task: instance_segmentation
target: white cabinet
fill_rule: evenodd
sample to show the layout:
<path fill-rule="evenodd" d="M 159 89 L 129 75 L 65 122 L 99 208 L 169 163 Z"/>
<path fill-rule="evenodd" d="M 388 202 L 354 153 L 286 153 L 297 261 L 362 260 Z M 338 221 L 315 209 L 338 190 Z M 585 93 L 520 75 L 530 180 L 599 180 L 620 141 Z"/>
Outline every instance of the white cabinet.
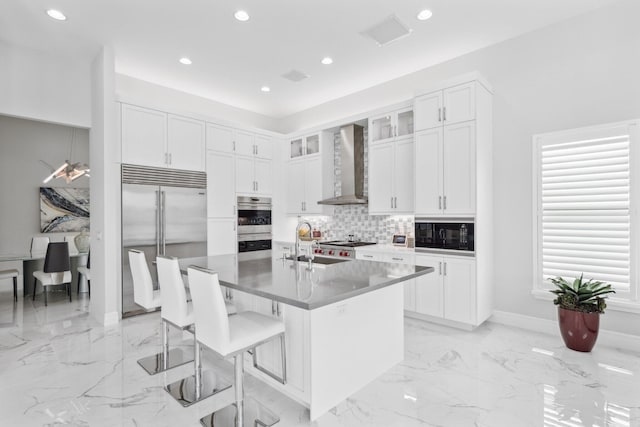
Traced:
<path fill-rule="evenodd" d="M 409 137 L 396 141 L 372 145 L 369 149 L 369 215 L 413 213 L 414 207 L 414 184 L 415 180 L 414 169 L 414 147 L 413 138 Z"/>
<path fill-rule="evenodd" d="M 236 220 L 235 218 L 209 218 L 207 221 L 207 254 L 210 256 L 228 254 L 234 254 L 238 252 L 237 243 Z"/>
<path fill-rule="evenodd" d="M 127 104 L 121 104 L 121 129 L 122 163 L 160 167 L 166 167 L 167 163 L 167 113 Z"/>
<path fill-rule="evenodd" d="M 168 144 L 167 148 L 168 158 L 168 166 L 172 168 L 190 170 L 205 171 L 204 155 L 205 147 L 205 123 L 194 119 L 168 114 Z"/>
<path fill-rule="evenodd" d="M 416 131 L 428 129 L 439 126 L 458 123 L 475 119 L 475 98 L 476 82 L 468 82 L 417 97 L 414 102 L 415 126 Z"/>
<path fill-rule="evenodd" d="M 415 144 L 416 174 L 415 211 L 417 215 L 471 215 L 475 214 L 476 192 L 476 166 L 475 121 L 471 121 L 423 131 L 416 133 Z"/>
<path fill-rule="evenodd" d="M 368 252 L 366 248 L 356 250 L 356 259 L 370 261 L 376 261 L 397 264 L 411 265 L 415 264 L 414 253 L 410 253 L 398 251 L 381 252 L 378 250 Z M 404 282 L 403 281 L 404 303 L 404 309 L 408 311 L 415 311 L 415 279 L 410 279 Z"/>
<path fill-rule="evenodd" d="M 477 319 L 476 276 L 475 259 L 446 256 L 415 254 L 416 265 L 435 267 L 434 273 L 421 276 L 415 279 L 415 294 L 416 298 L 415 311 L 418 313 L 453 321 L 472 325 L 476 325 L 485 319 Z"/>
<path fill-rule="evenodd" d="M 368 129 L 369 141 L 370 144 L 392 141 L 398 138 L 402 138 L 413 134 L 414 130 L 414 114 L 412 106 L 405 108 L 370 117 Z"/>
<path fill-rule="evenodd" d="M 272 191 L 273 174 L 272 169 L 272 160 L 262 159 L 244 156 L 236 156 L 236 193 L 248 194 L 271 195 Z"/>
<path fill-rule="evenodd" d="M 235 146 L 234 144 L 236 154 L 244 156 L 254 157 L 266 159 L 273 159 L 273 147 L 271 139 L 266 136 L 252 133 L 247 131 L 235 130 L 234 137 Z"/>
<path fill-rule="evenodd" d="M 320 214 L 327 215 L 332 213 L 331 206 L 319 205 L 317 202 L 334 196 L 333 141 L 331 132 L 320 132 L 299 140 L 313 140 L 313 152 L 309 152 L 305 147 L 301 155 L 286 162 L 285 167 L 286 204 L 285 202 L 286 213 L 292 215 L 316 215 Z"/>
<path fill-rule="evenodd" d="M 189 170 L 204 171 L 205 123 L 201 121 L 127 104 L 122 104 L 121 113 L 121 127 L 122 161 L 124 163 Z"/>
<path fill-rule="evenodd" d="M 235 181 L 235 159 L 232 153 L 212 151 L 207 151 L 206 163 L 207 179 L 207 216 L 218 218 L 235 218 L 236 214 L 236 197 L 234 181 Z"/>
<path fill-rule="evenodd" d="M 319 154 L 321 149 L 321 140 L 324 134 L 320 133 L 316 133 L 314 134 L 297 137 L 289 141 L 290 149 L 290 158 L 292 159 L 300 157 L 312 155 Z"/>
<path fill-rule="evenodd" d="M 235 151 L 234 129 L 229 127 L 217 125 L 211 123 L 207 123 L 206 128 L 206 150 L 213 150 L 228 153 L 234 153 Z"/>

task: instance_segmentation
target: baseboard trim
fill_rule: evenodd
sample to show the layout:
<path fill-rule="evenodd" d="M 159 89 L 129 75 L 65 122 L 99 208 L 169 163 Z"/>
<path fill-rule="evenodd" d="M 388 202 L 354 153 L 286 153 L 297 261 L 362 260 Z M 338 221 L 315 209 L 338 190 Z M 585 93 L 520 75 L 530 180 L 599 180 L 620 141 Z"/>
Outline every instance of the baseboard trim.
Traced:
<path fill-rule="evenodd" d="M 500 311 L 496 310 L 488 320 L 489 322 L 511 326 L 527 330 L 553 335 L 561 339 L 557 321 L 533 317 L 510 312 Z M 600 329 L 596 346 L 601 345 L 627 350 L 635 352 L 640 352 L 640 336 L 633 335 L 602 329 Z"/>

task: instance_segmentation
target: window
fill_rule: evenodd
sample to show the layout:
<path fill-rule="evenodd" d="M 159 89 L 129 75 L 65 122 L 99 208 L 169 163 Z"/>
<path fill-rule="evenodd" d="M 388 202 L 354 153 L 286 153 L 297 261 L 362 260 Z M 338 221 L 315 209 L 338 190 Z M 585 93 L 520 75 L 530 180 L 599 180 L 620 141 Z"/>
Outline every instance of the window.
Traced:
<path fill-rule="evenodd" d="M 585 279 L 591 278 L 611 283 L 618 292 L 610 299 L 612 307 L 639 306 L 637 278 L 638 236 L 636 213 L 640 183 L 636 176 L 640 171 L 637 159 L 639 120 L 534 136 L 534 205 L 537 209 L 534 218 L 534 294 L 544 292 L 552 287 L 547 278 L 559 276 L 571 278 L 584 274 Z"/>

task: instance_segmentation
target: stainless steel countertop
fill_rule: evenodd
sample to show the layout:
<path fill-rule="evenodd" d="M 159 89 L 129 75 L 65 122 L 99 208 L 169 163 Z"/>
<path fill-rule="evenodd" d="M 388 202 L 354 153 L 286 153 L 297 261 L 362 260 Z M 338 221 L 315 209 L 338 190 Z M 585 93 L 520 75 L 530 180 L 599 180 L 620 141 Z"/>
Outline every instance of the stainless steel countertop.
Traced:
<path fill-rule="evenodd" d="M 192 265 L 218 272 L 221 285 L 304 309 L 311 310 L 433 272 L 433 267 L 414 266 L 362 260 L 353 260 L 327 266 L 316 264 L 309 271 L 308 263 L 276 258 L 270 258 L 242 261 L 238 262 L 237 255 L 222 255 L 218 256 L 185 258 L 179 260 L 181 271 L 186 274 L 188 267 Z"/>

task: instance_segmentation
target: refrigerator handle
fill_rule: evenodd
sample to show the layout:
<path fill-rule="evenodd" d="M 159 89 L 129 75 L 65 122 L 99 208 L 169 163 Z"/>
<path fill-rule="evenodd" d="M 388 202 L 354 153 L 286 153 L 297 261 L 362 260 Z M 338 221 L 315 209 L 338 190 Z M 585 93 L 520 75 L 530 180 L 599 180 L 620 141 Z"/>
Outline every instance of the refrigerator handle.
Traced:
<path fill-rule="evenodd" d="M 160 195 L 160 191 L 156 190 L 156 219 L 155 217 L 156 222 L 155 226 L 156 236 L 156 256 L 161 255 L 160 251 L 161 229 L 160 214 L 161 216 Z"/>
<path fill-rule="evenodd" d="M 166 193 L 163 191 L 161 191 L 161 208 L 162 240 L 162 255 L 166 255 L 166 208 L 165 210 Z"/>

